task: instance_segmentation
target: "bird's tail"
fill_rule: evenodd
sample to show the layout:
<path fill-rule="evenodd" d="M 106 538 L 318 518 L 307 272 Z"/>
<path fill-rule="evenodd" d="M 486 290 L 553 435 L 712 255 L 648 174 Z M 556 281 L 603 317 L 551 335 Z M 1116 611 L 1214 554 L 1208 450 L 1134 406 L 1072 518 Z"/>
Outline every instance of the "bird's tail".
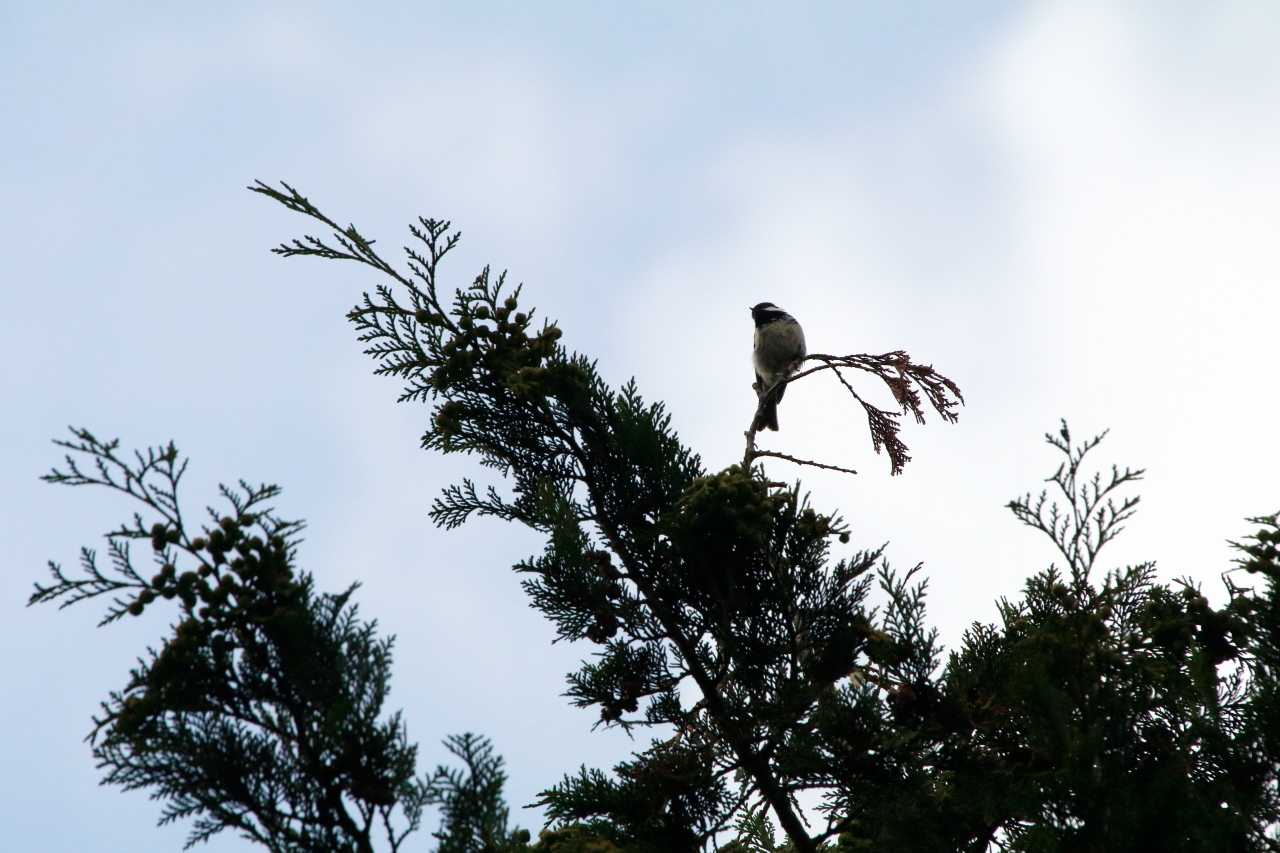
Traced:
<path fill-rule="evenodd" d="M 759 431 L 765 429 L 776 431 L 779 430 L 777 416 L 777 400 L 775 395 L 772 399 L 766 400 L 759 410 L 753 426 L 753 431 Z"/>

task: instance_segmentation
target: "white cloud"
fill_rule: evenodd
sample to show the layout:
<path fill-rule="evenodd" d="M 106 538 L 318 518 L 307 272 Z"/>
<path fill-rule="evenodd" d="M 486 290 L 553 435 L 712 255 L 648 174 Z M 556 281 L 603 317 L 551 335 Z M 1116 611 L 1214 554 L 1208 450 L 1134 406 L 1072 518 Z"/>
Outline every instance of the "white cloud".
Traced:
<path fill-rule="evenodd" d="M 1152 471 L 1144 535 L 1167 571 L 1212 577 L 1225 566 L 1224 538 L 1242 532 L 1241 516 L 1272 510 L 1279 467 L 1269 450 L 1280 405 L 1259 386 L 1276 364 L 1274 324 L 1280 315 L 1280 254 L 1274 236 L 1280 226 L 1280 118 L 1273 109 L 1280 69 L 1272 46 L 1280 32 L 1280 17 L 1236 4 L 1175 28 L 1107 6 L 1073 3 L 1040 8 L 1023 19 L 993 56 L 974 93 L 1022 193 L 1010 234 L 1017 276 L 1039 304 L 1052 306 L 1059 324 L 1040 329 L 1046 344 L 1062 348 L 1061 373 L 1044 379 L 1058 387 L 1065 410 L 1117 428 L 1117 440 Z"/>

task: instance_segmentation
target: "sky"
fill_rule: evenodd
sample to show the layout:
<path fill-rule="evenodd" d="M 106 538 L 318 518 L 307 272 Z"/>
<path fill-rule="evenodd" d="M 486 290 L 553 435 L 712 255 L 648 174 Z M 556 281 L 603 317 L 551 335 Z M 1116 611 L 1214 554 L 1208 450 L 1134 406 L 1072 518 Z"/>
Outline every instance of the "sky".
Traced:
<path fill-rule="evenodd" d="M 1140 512 L 1101 560 L 1107 567 L 1155 559 L 1165 580 L 1188 575 L 1215 592 L 1248 516 L 1280 511 L 1276 378 L 1280 325 L 1280 6 L 1272 2 L 1038 3 L 624 4 L 91 4 L 20 1 L 0 5 L 0 152 L 4 418 L 0 420 L 0 642 L 8 700 L 0 703 L 0 826 L 14 851 L 176 851 L 187 827 L 154 827 L 160 808 L 144 794 L 100 787 L 88 743 L 90 715 L 170 622 L 160 610 L 99 630 L 94 606 L 24 608 L 32 583 L 133 512 L 111 495 L 38 482 L 61 455 L 49 441 L 74 423 L 138 446 L 173 440 L 192 458 L 184 495 L 193 508 L 239 477 L 282 484 L 280 514 L 309 522 L 300 562 L 328 590 L 360 580 L 360 611 L 398 638 L 391 707 L 402 709 L 425 771 L 447 757 L 439 740 L 462 730 L 487 734 L 507 760 L 516 821 L 536 828 L 539 814 L 517 808 L 579 765 L 610 766 L 633 747 L 623 736 L 590 730 L 596 715 L 566 705 L 563 677 L 589 649 L 551 643 L 553 629 L 528 607 L 510 566 L 541 547 L 531 532 L 490 520 L 446 533 L 426 518 L 432 497 L 462 476 L 488 476 L 470 459 L 429 455 L 417 448 L 428 410 L 395 403 L 397 384 L 374 375 L 343 314 L 378 278 L 353 265 L 271 256 L 269 247 L 314 228 L 243 188 L 255 179 L 290 181 L 333 217 L 394 248 L 417 215 L 451 219 L 464 233 L 442 276 L 463 286 L 487 263 L 525 283 L 525 296 L 617 385 L 634 376 L 646 397 L 666 400 L 681 436 L 714 470 L 736 461 L 752 410 L 749 304 L 773 300 L 802 321 L 813 352 L 908 352 L 956 380 L 967 400 L 958 424 L 906 425 L 913 461 L 894 479 L 838 385 L 820 376 L 789 389 L 770 448 L 859 469 L 856 477 L 769 464 L 777 479 L 801 478 L 818 508 L 839 510 L 853 530 L 851 549 L 886 543 L 893 566 L 925 565 L 933 619 L 950 645 L 1055 555 L 1003 505 L 1041 484 L 1058 462 L 1042 438 L 1065 416 L 1079 436 L 1112 429 L 1096 459 L 1147 468 Z M 229 834 L 205 849 L 248 850 Z"/>

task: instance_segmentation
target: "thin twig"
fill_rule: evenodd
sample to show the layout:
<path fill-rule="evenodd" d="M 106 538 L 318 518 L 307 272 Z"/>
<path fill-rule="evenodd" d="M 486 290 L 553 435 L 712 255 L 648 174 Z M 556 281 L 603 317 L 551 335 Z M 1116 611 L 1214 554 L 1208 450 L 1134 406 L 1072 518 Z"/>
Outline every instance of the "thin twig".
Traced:
<path fill-rule="evenodd" d="M 756 450 L 751 453 L 752 459 L 763 457 L 777 458 L 799 464 L 845 473 L 857 475 L 857 471 L 853 469 L 799 458 L 788 454 L 772 451 Z"/>
<path fill-rule="evenodd" d="M 757 391 L 758 399 L 757 409 L 752 417 L 750 429 L 745 433 L 746 439 L 746 448 L 742 465 L 744 469 L 749 468 L 752 460 L 756 454 L 755 447 L 755 437 L 758 431 L 756 427 L 767 402 L 776 389 L 789 383 L 793 377 L 787 377 L 777 381 L 762 393 L 759 382 L 753 383 L 752 388 Z"/>

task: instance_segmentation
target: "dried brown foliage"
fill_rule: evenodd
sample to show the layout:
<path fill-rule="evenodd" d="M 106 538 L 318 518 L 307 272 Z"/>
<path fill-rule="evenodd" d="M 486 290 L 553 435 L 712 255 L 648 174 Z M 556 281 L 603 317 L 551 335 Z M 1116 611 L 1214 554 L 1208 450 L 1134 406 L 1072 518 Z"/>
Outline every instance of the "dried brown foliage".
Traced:
<path fill-rule="evenodd" d="M 956 384 L 929 365 L 915 364 L 904 350 L 878 354 L 856 354 L 841 356 L 810 354 L 804 361 L 818 364 L 796 372 L 783 382 L 789 384 L 823 371 L 832 371 L 843 386 L 865 411 L 874 450 L 879 453 L 883 448 L 889 456 L 892 475 L 900 474 L 911 457 L 905 443 L 900 439 L 901 416 L 910 412 L 920 424 L 925 423 L 925 401 L 945 421 L 955 423 L 964 398 Z M 900 411 L 881 408 L 860 395 L 846 376 L 845 370 L 860 370 L 878 377 L 890 390 Z M 748 430 L 744 466 L 761 457 L 778 458 L 804 465 L 855 474 L 853 469 L 801 459 L 781 452 L 760 450 L 755 447 L 756 430 Z M 761 395 L 761 407 L 767 395 Z"/>

